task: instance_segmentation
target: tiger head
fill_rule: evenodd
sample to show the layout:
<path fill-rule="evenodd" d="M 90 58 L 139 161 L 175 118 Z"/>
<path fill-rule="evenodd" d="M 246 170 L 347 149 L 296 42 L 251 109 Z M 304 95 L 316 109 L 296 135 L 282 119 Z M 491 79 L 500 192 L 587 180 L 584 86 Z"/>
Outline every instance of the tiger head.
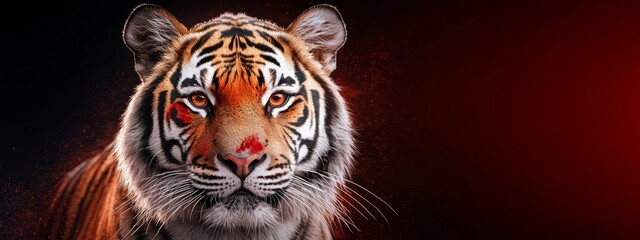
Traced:
<path fill-rule="evenodd" d="M 328 224 L 336 214 L 337 191 L 344 183 L 352 164 L 353 145 L 352 130 L 346 106 L 329 74 L 336 68 L 336 53 L 346 40 L 346 29 L 339 12 L 330 5 L 319 5 L 306 10 L 287 28 L 241 14 L 225 14 L 188 29 L 166 10 L 154 5 L 142 5 L 133 10 L 124 28 L 123 37 L 128 48 L 134 53 L 135 69 L 142 81 L 128 105 L 116 143 L 116 152 L 121 179 L 134 207 L 142 217 L 169 226 L 196 226 L 220 229 L 240 229 L 260 231 L 282 224 L 308 220 Z"/>

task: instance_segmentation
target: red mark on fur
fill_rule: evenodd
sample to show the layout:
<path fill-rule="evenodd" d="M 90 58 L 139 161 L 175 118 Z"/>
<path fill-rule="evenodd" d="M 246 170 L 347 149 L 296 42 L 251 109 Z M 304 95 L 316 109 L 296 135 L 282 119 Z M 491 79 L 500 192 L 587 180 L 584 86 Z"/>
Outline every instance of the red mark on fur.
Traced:
<path fill-rule="evenodd" d="M 167 119 L 171 116 L 173 116 L 178 120 L 185 124 L 191 124 L 193 119 L 192 119 L 190 115 L 190 111 L 187 106 L 186 106 L 182 103 L 178 102 L 174 102 L 170 107 L 168 112 L 167 113 Z"/>
<path fill-rule="evenodd" d="M 260 142 L 258 137 L 254 135 L 250 135 L 252 136 L 247 137 L 243 140 L 241 144 L 236 150 L 237 153 L 240 153 L 246 150 L 249 150 L 249 154 L 253 154 L 259 152 L 263 150 L 263 146 Z"/>
<path fill-rule="evenodd" d="M 208 153 L 208 149 L 209 150 L 207 145 L 203 144 L 201 144 L 200 147 L 200 151 L 202 155 L 206 155 Z"/>

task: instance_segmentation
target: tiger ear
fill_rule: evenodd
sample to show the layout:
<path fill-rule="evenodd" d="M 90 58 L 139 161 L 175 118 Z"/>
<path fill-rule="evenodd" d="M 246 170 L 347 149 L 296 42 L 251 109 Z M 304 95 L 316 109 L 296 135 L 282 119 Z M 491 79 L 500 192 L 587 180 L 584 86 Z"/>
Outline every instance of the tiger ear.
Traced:
<path fill-rule="evenodd" d="M 142 4 L 133 9 L 128 18 L 125 24 L 123 32 L 123 39 L 126 45 L 134 53 L 135 69 L 143 82 L 146 77 L 152 73 L 154 67 L 161 59 L 167 47 L 169 47 L 173 40 L 186 33 L 187 30 L 174 16 L 164 9 L 158 6 L 149 4 Z"/>
<path fill-rule="evenodd" d="M 289 33 L 294 35 L 301 39 L 310 49 L 314 57 L 320 62 L 327 73 L 333 72 L 336 68 L 336 55 L 338 50 L 344 45 L 347 36 L 346 27 L 339 12 L 334 6 L 322 4 L 311 7 L 304 12 L 286 29 Z"/>

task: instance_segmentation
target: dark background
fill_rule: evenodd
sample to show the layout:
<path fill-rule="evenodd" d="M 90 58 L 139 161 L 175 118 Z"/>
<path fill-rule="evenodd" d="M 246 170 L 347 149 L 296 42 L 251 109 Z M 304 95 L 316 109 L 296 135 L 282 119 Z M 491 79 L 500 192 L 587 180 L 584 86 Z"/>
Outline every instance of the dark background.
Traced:
<path fill-rule="evenodd" d="M 386 4 L 335 2 L 347 24 L 349 39 L 339 54 L 337 71 L 333 75 L 350 103 L 359 135 L 359 156 L 353 179 L 387 201 L 398 211 L 398 217 L 372 196 L 366 195 L 389 219 L 390 226 L 380 219 L 368 221 L 356 214 L 351 215 L 360 230 L 350 233 L 345 227 L 340 236 L 351 239 L 535 239 L 562 238 L 639 239 L 640 230 L 640 5 L 628 3 L 564 2 L 506 3 L 431 1 L 419 5 L 392 1 Z M 50 3 L 44 5 L 23 1 L 16 7 L 4 7 L 1 19 L 2 135 L 1 162 L 0 235 L 3 239 L 32 238 L 35 227 L 41 222 L 58 180 L 78 163 L 97 153 L 113 139 L 128 99 L 139 82 L 133 70 L 132 56 L 121 41 L 121 29 L 129 12 L 138 3 L 113 1 L 109 3 L 81 5 Z M 216 16 L 225 11 L 242 12 L 286 26 L 302 11 L 317 2 L 182 1 L 178 3 L 159 2 L 188 26 Z"/>

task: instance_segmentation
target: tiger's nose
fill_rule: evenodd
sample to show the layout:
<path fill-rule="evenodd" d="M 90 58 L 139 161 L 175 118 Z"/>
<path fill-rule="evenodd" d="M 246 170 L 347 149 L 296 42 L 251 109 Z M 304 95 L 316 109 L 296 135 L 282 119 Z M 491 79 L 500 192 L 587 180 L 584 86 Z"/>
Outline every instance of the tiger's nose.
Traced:
<path fill-rule="evenodd" d="M 221 161 L 239 177 L 243 179 L 251 173 L 259 163 L 265 160 L 266 156 L 265 154 L 252 154 L 245 158 L 237 157 L 231 154 L 226 154 Z"/>

